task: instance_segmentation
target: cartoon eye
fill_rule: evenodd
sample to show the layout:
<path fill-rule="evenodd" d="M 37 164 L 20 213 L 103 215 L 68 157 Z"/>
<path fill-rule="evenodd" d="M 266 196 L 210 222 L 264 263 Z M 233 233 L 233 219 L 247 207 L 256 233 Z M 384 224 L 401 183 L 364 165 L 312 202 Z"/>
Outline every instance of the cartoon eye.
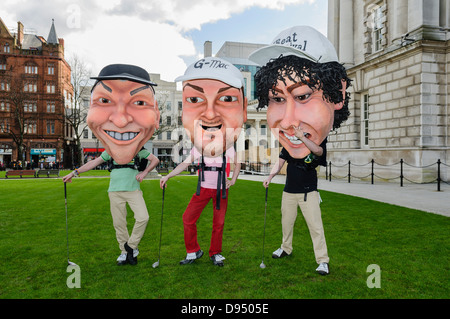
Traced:
<path fill-rule="evenodd" d="M 134 104 L 140 106 L 145 106 L 148 104 L 144 101 L 137 101 L 132 104 Z"/>
<path fill-rule="evenodd" d="M 105 98 L 99 98 L 99 100 L 98 101 L 103 104 L 106 104 L 111 102 L 111 101 Z"/>
<path fill-rule="evenodd" d="M 296 97 L 298 100 L 303 101 L 307 100 L 311 95 L 312 94 L 303 94 L 305 95 L 301 95 Z"/>
<path fill-rule="evenodd" d="M 186 100 L 187 102 L 195 104 L 196 103 L 200 103 L 204 101 L 202 98 L 196 97 L 190 97 L 186 98 Z"/>
<path fill-rule="evenodd" d="M 270 97 L 269 99 L 274 102 L 277 103 L 282 103 L 286 100 L 284 98 L 276 96 L 272 96 L 274 97 Z"/>
<path fill-rule="evenodd" d="M 234 102 L 238 100 L 239 99 L 235 96 L 230 96 L 226 95 L 228 96 L 223 96 L 219 98 L 220 101 L 225 102 Z"/>

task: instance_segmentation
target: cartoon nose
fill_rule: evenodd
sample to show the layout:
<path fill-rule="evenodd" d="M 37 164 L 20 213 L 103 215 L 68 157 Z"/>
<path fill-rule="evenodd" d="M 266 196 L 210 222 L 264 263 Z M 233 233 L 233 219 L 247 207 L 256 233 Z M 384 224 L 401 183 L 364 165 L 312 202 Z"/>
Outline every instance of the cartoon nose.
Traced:
<path fill-rule="evenodd" d="M 203 115 L 206 119 L 210 119 L 211 120 L 217 117 L 217 114 L 216 109 L 214 105 L 214 101 L 209 101 L 206 107 L 206 109 L 203 113 Z"/>
<path fill-rule="evenodd" d="M 283 117 L 280 123 L 280 127 L 284 130 L 289 132 L 294 130 L 294 127 L 298 127 L 300 124 L 301 120 L 298 113 L 298 108 L 295 104 L 295 100 L 294 102 L 293 99 L 288 99 L 286 105 Z"/>
<path fill-rule="evenodd" d="M 125 105 L 121 104 L 119 104 L 114 112 L 110 115 L 109 120 L 114 123 L 117 127 L 124 127 L 129 123 L 133 121 L 133 117 L 128 113 Z"/>

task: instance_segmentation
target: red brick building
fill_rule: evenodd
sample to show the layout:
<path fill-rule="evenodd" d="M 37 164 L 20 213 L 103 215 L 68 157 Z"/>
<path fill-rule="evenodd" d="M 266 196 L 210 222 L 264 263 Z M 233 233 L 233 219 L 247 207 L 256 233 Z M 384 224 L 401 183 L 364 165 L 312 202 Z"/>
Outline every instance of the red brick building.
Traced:
<path fill-rule="evenodd" d="M 0 162 L 4 167 L 13 162 L 25 161 L 34 167 L 43 165 L 47 166 L 53 162 L 63 163 L 65 157 L 71 156 L 68 138 L 72 133 L 64 123 L 64 116 L 65 106 L 70 107 L 73 91 L 71 83 L 71 69 L 64 57 L 64 40 L 57 37 L 55 26 L 52 21 L 47 39 L 32 32 L 27 32 L 22 23 L 18 21 L 17 30 L 9 30 L 0 17 Z"/>

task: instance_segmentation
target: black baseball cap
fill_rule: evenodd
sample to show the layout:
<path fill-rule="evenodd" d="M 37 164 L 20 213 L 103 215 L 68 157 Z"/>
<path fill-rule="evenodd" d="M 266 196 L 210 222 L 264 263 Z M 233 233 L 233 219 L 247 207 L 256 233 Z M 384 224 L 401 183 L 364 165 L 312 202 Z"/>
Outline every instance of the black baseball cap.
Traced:
<path fill-rule="evenodd" d="M 91 77 L 91 79 L 95 79 L 96 81 L 92 89 L 92 91 L 99 81 L 104 80 L 119 80 L 117 79 L 127 80 L 152 86 L 157 86 L 157 84 L 151 81 L 149 74 L 146 70 L 140 67 L 134 65 L 122 64 L 113 64 L 106 66 L 102 69 L 97 77 Z"/>

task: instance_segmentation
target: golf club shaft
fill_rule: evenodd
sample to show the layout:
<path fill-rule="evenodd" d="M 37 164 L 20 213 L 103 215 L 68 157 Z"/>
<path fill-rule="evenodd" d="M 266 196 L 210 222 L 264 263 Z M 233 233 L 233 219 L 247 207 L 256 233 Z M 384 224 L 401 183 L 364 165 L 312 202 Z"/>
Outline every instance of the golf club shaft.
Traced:
<path fill-rule="evenodd" d="M 64 188 L 65 202 L 65 206 L 66 224 L 66 237 L 67 253 L 67 257 L 69 263 L 69 245 L 68 228 L 68 215 L 67 198 L 67 191 L 66 182 L 64 182 Z"/>
<path fill-rule="evenodd" d="M 164 205 L 165 189 L 165 185 L 163 186 L 162 201 L 162 206 L 161 217 L 160 234 L 159 250 L 159 254 L 158 261 L 160 260 L 161 246 L 162 239 L 162 235 L 163 217 Z"/>
<path fill-rule="evenodd" d="M 265 236 L 266 220 L 267 208 L 268 190 L 268 186 L 265 191 L 265 205 L 264 222 L 263 240 L 262 261 L 263 264 L 264 256 Z"/>

